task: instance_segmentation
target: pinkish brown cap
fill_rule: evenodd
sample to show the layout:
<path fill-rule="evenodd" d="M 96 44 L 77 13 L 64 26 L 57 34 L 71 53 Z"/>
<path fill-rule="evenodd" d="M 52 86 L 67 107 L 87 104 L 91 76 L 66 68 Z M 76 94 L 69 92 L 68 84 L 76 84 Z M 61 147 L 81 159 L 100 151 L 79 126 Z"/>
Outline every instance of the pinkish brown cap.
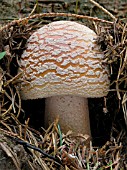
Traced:
<path fill-rule="evenodd" d="M 96 33 L 87 27 L 81 24 L 71 21 L 56 21 L 42 27 L 32 34 L 28 40 L 26 45 L 26 49 L 23 53 L 21 57 L 21 65 L 20 70 L 23 71 L 23 80 L 21 84 L 21 96 L 23 100 L 30 99 L 45 98 L 47 97 L 61 95 L 72 95 L 79 96 L 87 98 L 92 97 L 99 97 L 106 96 L 108 92 L 109 85 L 109 81 L 108 76 L 109 75 L 108 68 L 101 63 L 104 57 L 103 52 L 100 51 L 99 47 L 96 42 L 97 37 Z"/>

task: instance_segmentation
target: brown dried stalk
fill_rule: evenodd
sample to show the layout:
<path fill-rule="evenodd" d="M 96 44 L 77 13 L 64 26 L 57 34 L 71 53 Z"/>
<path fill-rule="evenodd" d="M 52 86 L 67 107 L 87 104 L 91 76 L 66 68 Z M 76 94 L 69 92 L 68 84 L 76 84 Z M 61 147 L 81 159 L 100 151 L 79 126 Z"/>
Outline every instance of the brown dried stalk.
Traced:
<path fill-rule="evenodd" d="M 6 25 L 1 28 L 0 27 L 0 31 L 6 30 L 7 29 L 14 25 L 22 23 L 22 24 L 25 23 L 23 24 L 29 23 L 27 22 L 31 19 L 37 18 L 48 17 L 61 17 L 59 16 L 68 17 L 73 17 L 77 18 L 90 20 L 92 21 L 105 23 L 109 24 L 113 24 L 113 22 L 101 19 L 94 17 L 81 15 L 66 13 L 40 13 L 42 14 L 37 14 L 30 16 L 28 16 L 28 17 L 17 20 L 15 20 L 10 23 Z"/>

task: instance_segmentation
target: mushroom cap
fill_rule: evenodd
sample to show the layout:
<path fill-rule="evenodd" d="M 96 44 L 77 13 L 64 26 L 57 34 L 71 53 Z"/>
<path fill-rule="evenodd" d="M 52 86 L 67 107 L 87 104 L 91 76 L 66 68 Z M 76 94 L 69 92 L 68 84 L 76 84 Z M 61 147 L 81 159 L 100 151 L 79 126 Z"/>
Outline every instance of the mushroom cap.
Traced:
<path fill-rule="evenodd" d="M 23 100 L 32 99 L 43 98 L 52 96 L 63 95 L 72 95 L 84 97 L 102 97 L 107 95 L 109 86 L 109 81 L 108 76 L 109 74 L 107 66 L 103 65 L 102 61 L 104 58 L 104 54 L 100 51 L 99 47 L 96 42 L 97 37 L 96 33 L 87 27 L 81 24 L 71 21 L 57 21 L 46 25 L 39 29 L 31 35 L 26 44 L 26 48 L 21 56 L 20 64 L 21 64 L 19 71 L 23 71 L 21 86 L 21 96 Z"/>

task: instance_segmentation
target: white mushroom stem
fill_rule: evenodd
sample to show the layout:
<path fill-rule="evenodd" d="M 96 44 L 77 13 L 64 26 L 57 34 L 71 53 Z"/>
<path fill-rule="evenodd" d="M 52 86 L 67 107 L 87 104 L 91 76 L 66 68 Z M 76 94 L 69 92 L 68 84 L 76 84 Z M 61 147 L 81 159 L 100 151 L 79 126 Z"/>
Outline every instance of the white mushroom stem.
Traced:
<path fill-rule="evenodd" d="M 46 127 L 58 117 L 59 119 L 60 126 L 62 130 L 62 132 L 66 133 L 68 130 L 72 130 L 75 134 L 78 133 L 86 134 L 91 135 L 90 129 L 89 112 L 88 107 L 88 103 L 87 99 L 83 97 L 71 96 L 56 96 L 54 97 L 50 97 L 46 99 L 46 108 L 45 119 Z"/>

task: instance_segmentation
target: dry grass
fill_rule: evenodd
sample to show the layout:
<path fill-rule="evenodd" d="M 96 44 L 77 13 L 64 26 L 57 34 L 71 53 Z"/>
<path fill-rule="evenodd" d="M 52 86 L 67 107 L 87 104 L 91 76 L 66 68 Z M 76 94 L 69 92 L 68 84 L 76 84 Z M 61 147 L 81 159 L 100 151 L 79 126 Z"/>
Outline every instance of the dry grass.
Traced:
<path fill-rule="evenodd" d="M 12 138 L 14 143 L 15 142 L 21 145 L 25 148 L 31 159 L 27 160 L 33 170 L 35 166 L 38 166 L 45 170 L 52 169 L 52 170 L 57 169 L 68 169 L 72 170 L 93 169 L 110 169 L 108 168 L 117 169 L 124 167 L 124 160 L 123 162 L 124 157 L 125 156 L 121 157 L 122 148 L 122 144 L 118 144 L 115 139 L 111 142 L 107 142 L 102 148 L 95 148 L 93 147 L 91 141 L 89 146 L 89 140 L 88 136 L 79 134 L 80 135 L 74 136 L 72 132 L 68 132 L 66 135 L 61 132 L 59 128 L 57 121 L 50 125 L 50 126 L 45 132 L 43 136 L 38 132 L 28 127 L 23 125 L 19 128 L 17 125 L 15 128 L 16 132 L 15 133 L 11 131 L 7 130 L 0 129 L 1 132 L 6 135 Z M 13 152 L 14 152 L 8 145 L 1 142 L 1 146 L 3 150 L 7 153 L 7 155 L 11 154 L 13 156 L 10 156 L 12 159 L 16 167 L 17 167 L 17 165 L 20 170 L 20 166 L 16 162 L 20 162 Z"/>
<path fill-rule="evenodd" d="M 104 62 L 108 64 L 110 69 L 110 73 L 111 77 L 110 76 L 111 82 L 111 86 L 110 91 L 116 91 L 117 95 L 118 98 L 123 109 L 124 116 L 126 125 L 127 125 L 127 108 L 126 104 L 127 100 L 127 47 L 127 24 L 123 23 L 118 20 L 118 21 L 115 22 L 111 27 L 105 28 L 104 32 L 102 32 L 100 33 L 100 37 L 98 41 L 104 51 L 105 56 L 105 60 Z"/>
<path fill-rule="evenodd" d="M 126 124 L 127 124 L 127 57 L 127 24 L 113 17 L 114 22 L 104 20 L 97 18 L 72 14 L 52 13 L 30 15 L 29 17 L 13 21 L 0 29 L 0 36 L 2 40 L 0 46 L 2 47 L 0 51 L 5 51 L 6 55 L 0 60 L 0 96 L 1 100 L 0 105 L 1 110 L 0 117 L 0 132 L 11 139 L 13 143 L 22 145 L 25 149 L 25 152 L 29 155 L 26 161 L 33 170 L 37 167 L 46 170 L 63 169 L 68 170 L 97 169 L 101 170 L 106 169 L 125 169 L 127 165 L 126 159 L 127 153 L 123 151 L 125 150 L 124 141 L 126 135 L 124 130 L 120 132 L 116 138 L 111 135 L 111 140 L 101 147 L 93 147 L 87 135 L 77 134 L 75 137 L 71 131 L 64 135 L 61 131 L 57 120 L 51 124 L 49 128 L 42 133 L 29 127 L 29 119 L 27 119 L 23 125 L 18 118 L 23 116 L 24 112 L 21 107 L 21 100 L 17 84 L 21 75 L 22 74 L 17 74 L 18 65 L 21 53 L 25 47 L 25 43 L 34 30 L 38 29 L 48 21 L 44 17 L 52 17 L 61 16 L 75 18 L 84 18 L 90 21 L 94 27 L 95 31 L 99 34 L 98 42 L 104 52 L 105 56 L 104 64 L 108 64 L 110 69 L 111 77 L 111 84 L 110 91 L 117 94 L 117 99 L 119 99 L 119 104 L 122 108 Z M 19 159 L 14 153 L 13 148 L 9 147 L 9 144 L 4 144 L 1 140 L 0 143 L 1 147 L 8 156 L 10 156 L 16 168 L 20 169 Z M 102 8 L 109 16 L 110 13 Z"/>

